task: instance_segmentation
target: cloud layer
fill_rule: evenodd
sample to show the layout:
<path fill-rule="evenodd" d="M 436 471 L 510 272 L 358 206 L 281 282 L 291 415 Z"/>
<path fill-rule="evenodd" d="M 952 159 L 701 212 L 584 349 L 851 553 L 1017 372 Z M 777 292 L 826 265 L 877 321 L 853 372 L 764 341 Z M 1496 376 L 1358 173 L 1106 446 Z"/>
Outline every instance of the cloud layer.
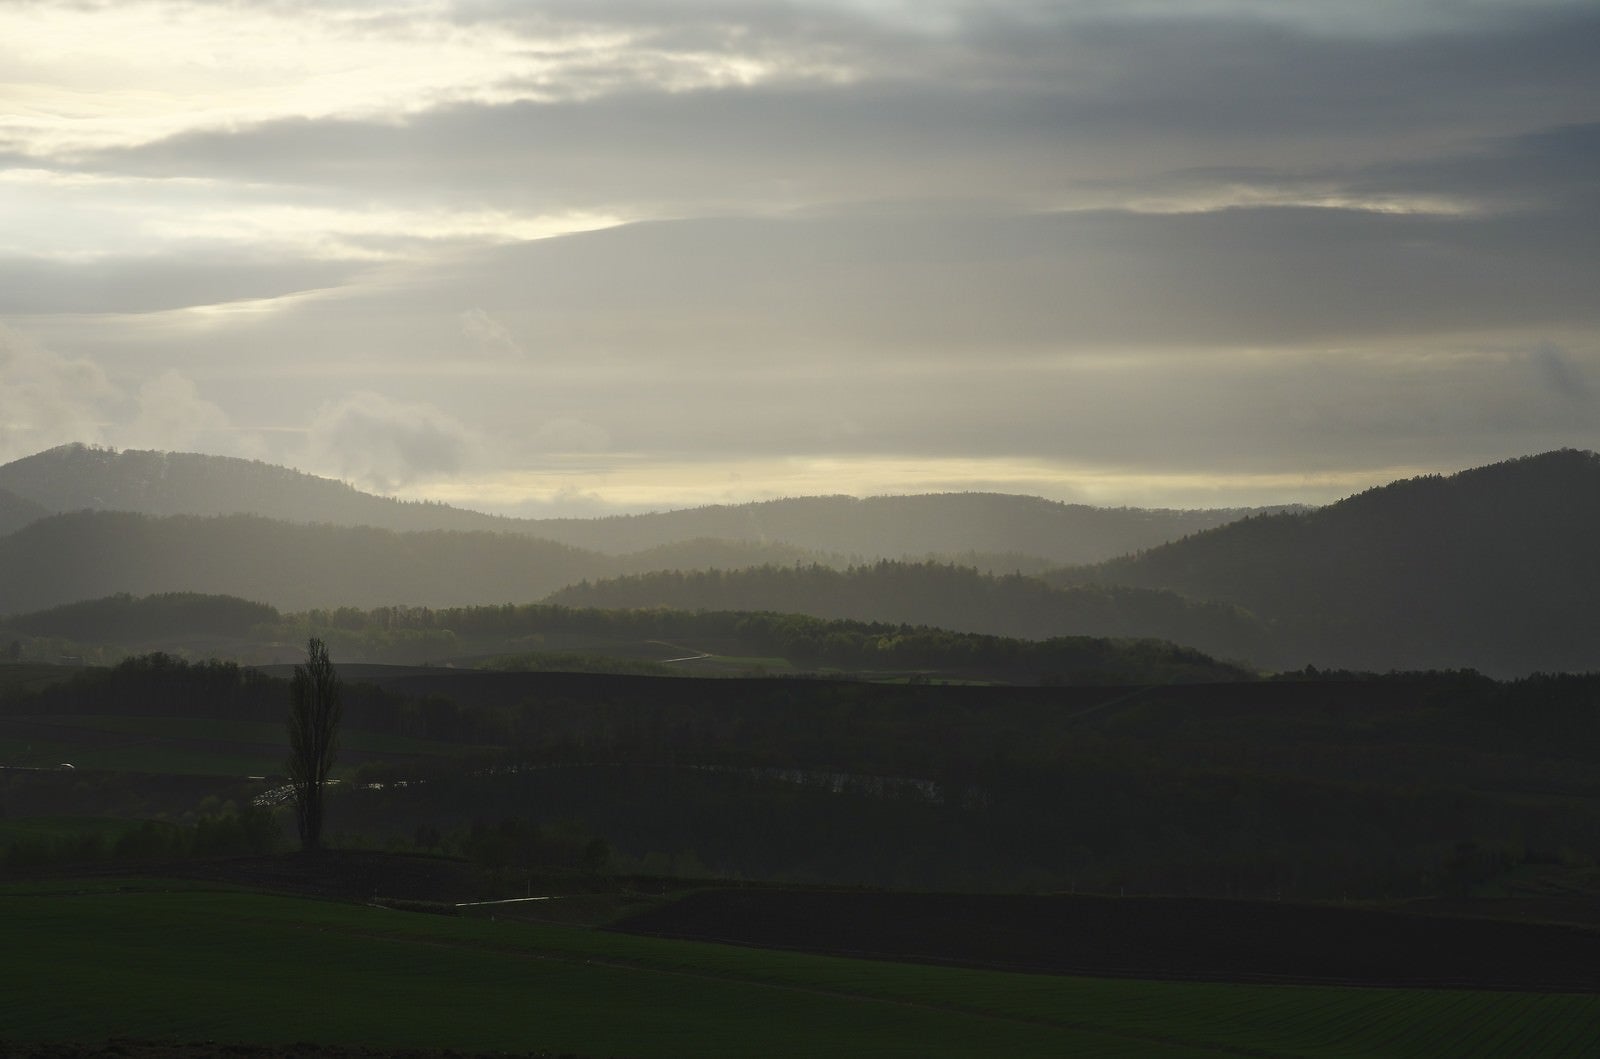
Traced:
<path fill-rule="evenodd" d="M 1018 484 L 1059 497 L 1316 499 L 1402 468 L 1453 467 L 1559 445 L 1598 446 L 1600 172 L 1600 15 L 1590 3 L 1165 2 L 695 3 L 452 2 L 237 5 L 159 1 L 111 5 L 24 2 L 0 7 L 0 42 L 13 75 L 0 100 L 0 314 L 13 328 L 0 359 L 0 437 L 11 453 L 65 439 L 257 453 L 377 487 L 496 504 L 661 504 L 650 480 L 675 482 L 686 502 L 811 490 L 827 467 L 853 491 Z"/>

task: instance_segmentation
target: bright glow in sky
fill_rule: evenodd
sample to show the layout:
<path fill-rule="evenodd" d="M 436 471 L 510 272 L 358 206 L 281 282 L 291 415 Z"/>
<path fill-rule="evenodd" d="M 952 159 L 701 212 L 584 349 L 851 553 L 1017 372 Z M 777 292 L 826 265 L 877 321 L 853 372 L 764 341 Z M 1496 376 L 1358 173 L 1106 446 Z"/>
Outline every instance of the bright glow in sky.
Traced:
<path fill-rule="evenodd" d="M 587 513 L 804 494 L 980 489 L 1153 506 L 1321 501 L 1400 475 L 1600 442 L 1600 197 L 1600 12 L 1589 2 L 1110 0 L 812 0 L 798 3 L 421 0 L 412 3 L 18 2 L 0 4 L 0 460 L 68 440 L 249 455 L 391 491 L 510 511 Z"/>

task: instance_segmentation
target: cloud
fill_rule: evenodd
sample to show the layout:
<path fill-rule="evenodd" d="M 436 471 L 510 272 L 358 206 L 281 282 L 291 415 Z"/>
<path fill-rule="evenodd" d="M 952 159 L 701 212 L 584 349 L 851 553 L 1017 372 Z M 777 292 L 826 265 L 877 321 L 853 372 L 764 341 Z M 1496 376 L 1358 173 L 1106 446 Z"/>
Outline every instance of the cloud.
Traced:
<path fill-rule="evenodd" d="M 1479 140 L 1589 120 L 1600 103 L 1600 77 L 1585 42 L 1600 34 L 1600 13 L 1580 8 L 1537 13 L 1514 22 L 1501 18 L 1467 19 L 1443 29 L 1384 37 L 1327 33 L 1230 11 L 1124 18 L 1092 10 L 1016 5 L 966 9 L 947 32 L 934 33 L 857 18 L 828 20 L 816 11 L 788 45 L 848 53 L 849 79 L 762 79 L 753 84 L 685 89 L 638 84 L 586 98 L 471 100 L 441 105 L 405 118 L 299 117 L 188 133 L 135 148 L 95 153 L 85 163 L 101 171 L 215 177 L 418 196 L 469 187 L 476 198 L 523 210 L 603 209 L 631 215 L 682 216 L 685 211 L 772 210 L 858 200 L 977 198 L 1027 205 L 1122 205 L 1123 184 L 1143 182 L 1247 161 L 1271 171 L 1337 175 L 1367 166 L 1418 161 L 1424 152 L 1453 154 Z M 732 40 L 763 55 L 763 17 L 731 10 L 672 31 L 631 7 L 639 25 L 617 30 L 645 42 L 657 34 L 697 33 L 702 52 L 728 49 Z"/>
<path fill-rule="evenodd" d="M 92 361 L 62 356 L 0 324 L 0 460 L 11 460 L 57 445 L 76 441 L 92 443 L 101 440 L 107 405 L 117 394 L 103 370 Z"/>
<path fill-rule="evenodd" d="M 507 327 L 481 308 L 474 308 L 461 312 L 460 317 L 462 334 L 470 339 L 479 353 L 491 356 L 522 357 L 523 351 Z"/>
<path fill-rule="evenodd" d="M 611 437 L 607 430 L 593 423 L 573 418 L 557 418 L 545 422 L 532 438 L 531 445 L 535 451 L 562 454 L 592 454 L 605 452 L 610 447 Z"/>
<path fill-rule="evenodd" d="M 116 431 L 115 435 L 124 447 L 136 447 L 172 451 L 232 452 L 237 448 L 230 418 L 220 406 L 202 397 L 195 383 L 175 370 L 168 369 L 155 378 L 141 384 L 137 394 L 137 415 L 131 424 Z"/>
<path fill-rule="evenodd" d="M 298 259 L 267 260 L 242 258 L 235 248 L 199 250 L 191 247 L 186 251 L 170 251 L 158 254 L 118 255 L 84 261 L 42 259 L 34 256 L 0 256 L 0 313 L 35 315 L 61 313 L 145 313 L 276 297 L 339 285 L 359 273 L 358 264 Z"/>
<path fill-rule="evenodd" d="M 1555 343 L 1546 341 L 1537 345 L 1529 357 L 1541 380 L 1548 389 L 1569 404 L 1585 409 L 1592 409 L 1595 404 L 1595 394 L 1586 372 L 1576 359 Z"/>
<path fill-rule="evenodd" d="M 471 428 L 429 404 L 399 402 L 374 392 L 362 392 L 322 405 L 308 430 L 308 455 L 312 465 L 335 468 L 341 476 L 387 493 L 427 477 L 455 474 L 467 466 L 483 442 Z"/>
<path fill-rule="evenodd" d="M 1380 336 L 1400 337 L 1526 326 L 1593 325 L 1600 317 L 1592 292 L 1600 283 L 1597 217 L 1435 217 L 1320 208 L 1254 208 L 1172 216 L 1103 211 L 1050 214 L 706 220 L 638 225 L 457 256 L 447 266 L 420 270 L 403 286 L 347 305 L 380 328 L 396 360 L 430 355 L 411 339 L 437 305 L 472 298 L 550 363 L 591 372 L 598 365 L 674 365 L 681 371 L 805 367 L 822 372 L 877 362 L 927 364 L 999 355 L 1049 357 L 1155 346 L 1195 348 L 1271 344 L 1297 345 Z"/>
<path fill-rule="evenodd" d="M 564 476 L 579 492 L 535 494 L 577 504 L 613 468 L 818 457 L 898 468 L 963 458 L 1185 469 L 1453 465 L 1561 444 L 1600 444 L 1591 421 L 1599 360 L 1600 68 L 1592 59 L 1600 17 L 1592 2 L 1313 0 L 801 0 L 797 3 L 459 0 L 378 8 L 361 3 L 56 5 L 16 59 L 26 106 L 0 123 L 0 309 L 67 354 L 10 366 L 0 401 L 10 431 L 96 441 L 131 436 L 224 445 L 222 411 L 321 467 L 386 489 L 520 468 Z M 305 47 L 289 57 L 256 46 L 291 24 Z M 97 398 L 63 379 L 115 366 Z"/>

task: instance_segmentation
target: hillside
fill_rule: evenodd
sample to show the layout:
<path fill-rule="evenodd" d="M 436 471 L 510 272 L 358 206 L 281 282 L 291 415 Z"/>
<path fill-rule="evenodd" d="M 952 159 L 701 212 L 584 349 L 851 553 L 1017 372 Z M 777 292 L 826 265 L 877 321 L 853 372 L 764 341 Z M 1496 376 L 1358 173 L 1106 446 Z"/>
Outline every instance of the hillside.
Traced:
<path fill-rule="evenodd" d="M 478 532 L 398 533 L 376 528 L 293 524 L 250 515 L 153 517 L 122 512 L 92 511 L 43 518 L 0 540 L 0 613 L 19 613 L 121 593 L 193 592 L 236 596 L 287 609 L 408 603 L 438 605 L 531 600 L 572 581 L 609 572 L 610 559 L 564 545 L 515 535 Z"/>
<path fill-rule="evenodd" d="M 398 532 L 379 528 L 277 521 L 250 514 L 158 517 L 119 511 L 85 511 L 43 517 L 0 539 L 0 615 L 21 613 L 124 593 L 135 595 L 182 592 L 239 596 L 288 610 L 404 604 L 440 606 L 533 601 L 571 583 L 665 569 L 742 567 L 794 563 L 811 558 L 810 553 L 782 544 L 716 540 L 688 540 L 633 554 L 606 555 L 526 535 L 477 531 Z"/>
<path fill-rule="evenodd" d="M 588 520 L 548 519 L 536 522 L 538 535 L 608 552 L 639 551 L 662 541 L 712 537 L 781 542 L 803 549 L 873 559 L 956 555 L 969 552 L 1014 553 L 1019 556 L 1043 556 L 1064 564 L 1090 562 L 1146 548 L 1253 514 L 1250 509 L 1164 510 L 1089 507 L 1026 496 L 982 493 L 960 493 L 858 498 L 846 496 L 809 497 Z"/>
<path fill-rule="evenodd" d="M 1253 517 L 1132 556 L 1052 575 L 1053 584 L 1099 584 L 1170 590 L 1192 597 L 1236 604 L 1279 626 L 1279 662 L 1379 669 L 1469 666 L 1499 674 L 1600 669 L 1600 613 L 1593 604 L 1600 591 L 1600 455 L 1563 449 L 1443 476 L 1429 476 L 1391 483 L 1319 510 Z"/>
<path fill-rule="evenodd" d="M 740 570 L 649 573 L 569 586 L 551 595 L 550 602 L 577 607 L 618 608 L 662 607 L 711 611 L 770 611 L 866 621 L 933 625 L 952 630 L 1031 639 L 1081 635 L 1152 638 L 1174 642 L 1225 658 L 1253 660 L 1270 653 L 1267 628 L 1252 615 L 1235 606 L 1191 601 L 1171 592 L 1111 586 L 1052 587 L 1035 578 L 1015 575 L 996 576 L 948 564 L 883 562 L 841 570 L 820 566 L 770 566 Z"/>
<path fill-rule="evenodd" d="M 134 450 L 121 451 L 67 444 L 0 466 L 0 486 L 50 512 L 109 510 L 160 516 L 254 514 L 286 521 L 368 526 L 396 530 L 509 530 L 509 520 L 439 504 L 402 502 L 361 492 L 348 484 L 257 461 L 208 455 Z"/>
<path fill-rule="evenodd" d="M 1096 562 L 1216 526 L 1251 513 L 1247 508 L 1194 511 L 1093 508 L 1022 496 L 970 493 L 858 499 L 846 496 L 811 497 L 594 519 L 509 519 L 434 503 L 405 502 L 364 493 L 344 483 L 256 461 L 227 457 L 66 445 L 0 466 L 0 487 L 28 506 L 10 529 L 49 512 L 116 510 L 156 516 L 252 514 L 283 521 L 373 527 L 398 531 L 492 531 L 523 534 L 617 555 L 697 541 L 722 540 L 787 549 L 787 555 L 768 554 L 758 561 L 817 560 L 828 554 L 873 559 L 987 553 L 999 569 L 1034 569 L 1041 565 Z M 6 500 L 0 493 L 0 532 L 5 532 Z"/>
<path fill-rule="evenodd" d="M 0 489 L 0 536 L 8 534 L 37 519 L 47 515 L 51 512 L 42 505 L 4 489 Z"/>

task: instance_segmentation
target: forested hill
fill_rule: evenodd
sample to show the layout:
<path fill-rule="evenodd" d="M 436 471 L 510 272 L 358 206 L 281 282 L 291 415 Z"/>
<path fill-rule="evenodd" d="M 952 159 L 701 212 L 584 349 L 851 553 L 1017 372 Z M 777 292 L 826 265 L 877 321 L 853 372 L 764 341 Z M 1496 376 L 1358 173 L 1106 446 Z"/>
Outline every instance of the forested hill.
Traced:
<path fill-rule="evenodd" d="M 1034 578 L 1014 575 L 995 576 L 947 564 L 882 561 L 841 571 L 817 565 L 720 571 L 660 572 L 572 585 L 552 595 L 548 601 L 572 607 L 627 608 L 663 607 L 707 611 L 767 611 L 880 622 L 924 624 L 960 631 L 1033 639 L 1080 635 L 1154 638 L 1181 644 L 1221 658 L 1256 660 L 1270 653 L 1269 633 L 1258 619 L 1234 606 L 1190 601 L 1170 592 L 1103 586 L 1054 588 Z"/>
<path fill-rule="evenodd" d="M 572 582 L 674 565 L 737 566 L 794 561 L 803 554 L 789 547 L 725 541 L 690 541 L 635 555 L 611 556 L 516 534 L 438 531 L 403 533 L 368 527 L 299 524 L 246 515 L 156 517 L 113 511 L 82 511 L 42 518 L 0 540 L 0 616 L 117 594 L 192 592 L 240 596 L 287 609 L 404 604 L 439 606 L 532 601 Z"/>
<path fill-rule="evenodd" d="M 0 489 L 0 535 L 8 534 L 25 525 L 49 514 L 49 510 L 37 503 L 4 489 Z"/>
<path fill-rule="evenodd" d="M 206 515 L 255 514 L 286 521 L 368 526 L 397 530 L 514 530 L 516 521 L 439 504 L 403 502 L 362 492 L 348 484 L 257 461 L 208 455 L 134 450 L 117 451 L 80 445 L 64 445 L 0 466 L 0 486 L 50 512 L 109 510 L 154 515 Z"/>
<path fill-rule="evenodd" d="M 0 488 L 19 498 L 12 508 L 0 493 L 0 533 L 45 514 L 110 509 L 158 516 L 252 514 L 279 520 L 413 531 L 447 530 L 516 533 L 612 554 L 631 553 L 712 538 L 787 549 L 808 561 L 829 554 L 866 559 L 991 554 L 995 567 L 1031 570 L 1046 565 L 1099 561 L 1225 523 L 1251 513 L 1247 508 L 1192 511 L 1093 508 L 1030 497 L 972 493 L 858 499 L 845 496 L 813 497 L 596 519 L 514 519 L 430 503 L 405 502 L 364 493 L 347 484 L 256 461 L 196 454 L 104 449 L 69 444 L 0 466 Z"/>
<path fill-rule="evenodd" d="M 1250 518 L 1130 557 L 1052 575 L 1054 584 L 1093 583 L 1173 590 L 1188 596 L 1238 604 L 1278 625 L 1285 655 L 1335 665 L 1369 669 L 1473 667 L 1496 674 L 1600 669 L 1600 455 L 1566 449 L 1444 476 L 1429 476 L 1392 483 L 1319 510 Z"/>
<path fill-rule="evenodd" d="M 138 597 L 123 593 L 100 599 L 79 601 L 29 613 L 0 618 L 0 631 L 58 638 L 84 643 L 137 643 L 158 638 L 202 633 L 212 636 L 245 638 L 257 627 L 279 621 L 281 616 L 275 608 L 235 597 L 181 592 Z"/>
<path fill-rule="evenodd" d="M 809 497 L 589 520 L 547 519 L 537 522 L 539 535 L 610 552 L 634 552 L 664 541 L 701 537 L 780 541 L 803 549 L 877 559 L 985 552 L 1047 557 L 1061 563 L 1090 562 L 1146 548 L 1250 515 L 1251 509 L 1165 510 L 1090 507 L 1025 496 L 981 492 L 857 498 L 846 496 Z"/>
<path fill-rule="evenodd" d="M 607 558 L 552 542 L 496 533 L 398 533 L 374 528 L 292 524 L 247 515 L 155 518 L 120 512 L 83 512 L 46 518 L 0 540 L 0 613 L 19 613 L 119 593 L 194 592 L 233 595 L 289 609 L 323 606 L 371 606 L 400 603 L 440 605 L 531 600 L 571 581 L 609 569 Z"/>

